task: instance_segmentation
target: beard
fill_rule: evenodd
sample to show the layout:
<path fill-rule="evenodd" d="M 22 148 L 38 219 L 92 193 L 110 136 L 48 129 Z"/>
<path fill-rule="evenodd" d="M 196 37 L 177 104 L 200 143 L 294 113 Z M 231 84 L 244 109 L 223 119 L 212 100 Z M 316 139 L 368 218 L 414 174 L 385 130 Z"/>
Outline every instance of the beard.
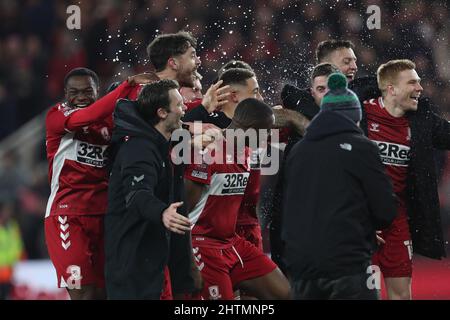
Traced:
<path fill-rule="evenodd" d="M 166 130 L 171 133 L 176 130 L 181 128 L 182 123 L 181 122 L 181 117 L 177 117 L 177 118 L 170 121 L 166 126 Z"/>
<path fill-rule="evenodd" d="M 177 80 L 179 83 L 180 87 L 188 87 L 192 88 L 196 85 L 194 84 L 195 78 L 195 73 L 196 69 L 191 70 L 185 69 L 181 69 L 178 74 L 177 76 Z"/>

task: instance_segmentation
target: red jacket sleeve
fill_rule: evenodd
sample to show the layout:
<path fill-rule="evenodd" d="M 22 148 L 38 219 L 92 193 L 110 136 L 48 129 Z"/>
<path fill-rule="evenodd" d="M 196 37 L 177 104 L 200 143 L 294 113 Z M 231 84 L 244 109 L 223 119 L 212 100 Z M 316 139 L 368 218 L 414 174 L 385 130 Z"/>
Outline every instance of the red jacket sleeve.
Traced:
<path fill-rule="evenodd" d="M 85 108 L 79 109 L 73 112 L 66 118 L 65 125 L 66 130 L 70 131 L 74 131 L 82 127 L 87 126 L 93 123 L 104 119 L 112 114 L 114 110 L 116 103 L 118 99 L 126 97 L 133 87 L 129 85 L 127 81 L 125 81 L 114 90 L 103 97 L 99 99 L 89 106 Z"/>

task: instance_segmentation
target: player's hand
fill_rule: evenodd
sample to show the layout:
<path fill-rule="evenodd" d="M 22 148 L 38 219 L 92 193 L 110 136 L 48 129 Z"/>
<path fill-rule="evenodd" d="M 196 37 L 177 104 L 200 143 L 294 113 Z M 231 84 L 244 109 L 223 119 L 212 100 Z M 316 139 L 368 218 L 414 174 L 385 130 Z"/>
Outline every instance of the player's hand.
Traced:
<path fill-rule="evenodd" d="M 192 140 L 193 146 L 197 149 L 203 150 L 203 149 L 207 147 L 211 150 L 215 148 L 215 142 L 217 142 L 222 141 L 223 137 L 222 130 L 221 130 L 216 127 L 212 128 L 210 128 L 203 133 L 201 134 L 194 135 L 194 136 Z"/>
<path fill-rule="evenodd" d="M 144 84 L 146 84 L 154 82 L 159 80 L 159 78 L 153 73 L 149 73 L 145 72 L 147 73 L 143 73 L 128 77 L 128 81 L 129 85 Z"/>
<path fill-rule="evenodd" d="M 219 86 L 224 82 L 221 80 L 214 84 L 210 87 L 205 94 L 202 101 L 202 105 L 206 108 L 209 114 L 213 112 L 219 107 L 220 107 L 228 102 L 227 98 L 230 94 L 229 90 L 231 86 L 227 85 L 222 87 Z"/>
<path fill-rule="evenodd" d="M 165 209 L 162 215 L 162 220 L 164 225 L 169 231 L 184 235 L 186 231 L 190 231 L 191 224 L 188 218 L 178 213 L 177 212 L 177 208 L 181 206 L 184 202 L 177 202 L 172 204 L 166 209 Z"/>
<path fill-rule="evenodd" d="M 215 141 L 214 140 L 212 137 L 202 134 L 201 135 L 197 135 L 192 139 L 192 143 L 195 149 L 202 150 Z"/>
<path fill-rule="evenodd" d="M 381 237 L 382 233 L 382 231 L 376 231 L 376 236 L 378 245 L 385 244 L 385 240 Z"/>

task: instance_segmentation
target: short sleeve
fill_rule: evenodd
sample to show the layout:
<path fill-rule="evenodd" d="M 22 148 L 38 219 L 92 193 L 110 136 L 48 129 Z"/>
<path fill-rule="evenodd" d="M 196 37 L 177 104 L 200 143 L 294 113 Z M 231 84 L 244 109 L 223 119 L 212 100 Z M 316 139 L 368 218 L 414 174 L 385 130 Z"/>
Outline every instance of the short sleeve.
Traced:
<path fill-rule="evenodd" d="M 213 165 L 201 164 L 189 164 L 191 165 L 187 165 L 184 175 L 185 178 L 189 180 L 203 184 L 209 185 L 211 182 L 211 178 L 214 172 Z"/>

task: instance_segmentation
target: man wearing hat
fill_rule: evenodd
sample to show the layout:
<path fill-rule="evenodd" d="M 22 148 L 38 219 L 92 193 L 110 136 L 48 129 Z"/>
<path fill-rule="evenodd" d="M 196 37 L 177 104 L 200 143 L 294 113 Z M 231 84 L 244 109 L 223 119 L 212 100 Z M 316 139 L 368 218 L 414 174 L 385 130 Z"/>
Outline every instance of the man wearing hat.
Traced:
<path fill-rule="evenodd" d="M 286 164 L 282 236 L 286 244 L 285 255 L 294 299 L 379 299 L 378 283 L 372 281 L 371 256 L 376 246 L 376 231 L 389 226 L 395 215 L 395 201 L 392 186 L 384 172 L 377 146 L 365 137 L 358 125 L 362 117 L 361 106 L 357 96 L 347 88 L 347 81 L 344 75 L 335 72 L 328 79 L 329 92 L 323 98 L 320 111 L 310 124 L 303 139 L 293 147 Z"/>

